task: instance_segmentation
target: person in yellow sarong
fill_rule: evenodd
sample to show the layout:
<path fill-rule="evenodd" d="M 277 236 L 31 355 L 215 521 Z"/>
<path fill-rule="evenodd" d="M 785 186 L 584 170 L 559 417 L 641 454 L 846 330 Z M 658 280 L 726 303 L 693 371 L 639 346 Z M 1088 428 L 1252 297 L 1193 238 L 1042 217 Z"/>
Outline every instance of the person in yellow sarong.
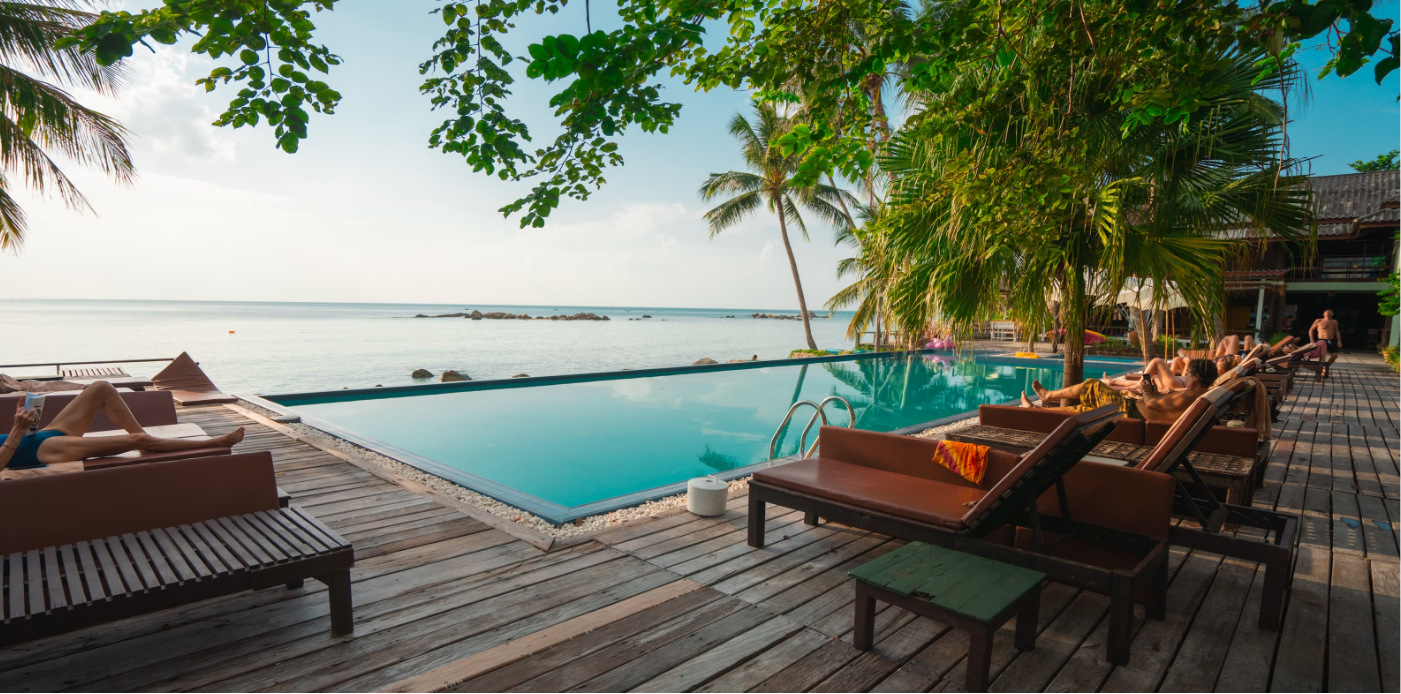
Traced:
<path fill-rule="evenodd" d="M 1043 403 L 1042 409 L 1079 413 L 1110 405 L 1115 406 L 1129 418 L 1174 421 L 1188 408 L 1195 399 L 1211 388 L 1218 375 L 1216 365 L 1208 359 L 1192 359 L 1187 365 L 1184 375 L 1184 388 L 1166 393 L 1160 391 L 1151 377 L 1142 379 L 1142 398 L 1133 398 L 1123 392 L 1115 390 L 1101 381 L 1092 379 L 1080 384 L 1056 390 L 1048 390 L 1037 380 L 1031 384 Z M 1045 407 L 1046 402 L 1078 398 L 1081 404 L 1068 407 Z M 1023 392 L 1022 399 L 1023 406 L 1035 407 Z"/>

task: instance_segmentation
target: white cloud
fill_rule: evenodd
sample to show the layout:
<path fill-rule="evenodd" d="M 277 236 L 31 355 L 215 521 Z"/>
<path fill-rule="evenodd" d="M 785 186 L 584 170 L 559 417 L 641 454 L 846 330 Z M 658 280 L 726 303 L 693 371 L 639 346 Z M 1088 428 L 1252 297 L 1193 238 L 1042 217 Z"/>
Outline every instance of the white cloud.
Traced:
<path fill-rule="evenodd" d="M 208 163 L 225 163 L 236 161 L 236 149 L 231 132 L 211 125 L 217 115 L 207 104 L 208 100 L 203 89 L 194 85 L 195 80 L 207 75 L 211 63 L 171 47 L 157 46 L 154 53 L 144 50 L 129 61 L 130 73 L 127 89 L 116 99 L 108 99 L 95 95 L 85 96 L 84 101 L 114 116 L 135 136 L 137 149 L 148 147 L 155 152 L 173 154 L 192 161 Z"/>

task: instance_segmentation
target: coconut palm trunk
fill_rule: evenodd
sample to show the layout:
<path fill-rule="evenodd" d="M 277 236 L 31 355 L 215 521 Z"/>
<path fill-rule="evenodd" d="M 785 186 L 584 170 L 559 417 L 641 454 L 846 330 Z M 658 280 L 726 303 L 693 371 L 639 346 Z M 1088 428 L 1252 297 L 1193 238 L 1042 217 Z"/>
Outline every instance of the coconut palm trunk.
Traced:
<path fill-rule="evenodd" d="M 781 200 L 775 200 L 775 206 L 778 210 L 778 216 L 781 236 L 792 274 L 797 294 L 798 302 L 808 348 L 814 350 L 818 349 L 811 331 L 809 315 L 796 261 L 787 232 L 786 217 Z"/>
<path fill-rule="evenodd" d="M 1065 331 L 1065 353 L 1063 371 L 1063 388 L 1079 384 L 1084 380 L 1083 370 L 1085 347 L 1085 328 L 1088 299 L 1085 293 L 1083 269 L 1076 263 L 1071 263 L 1066 267 L 1065 288 L 1065 300 L 1062 304 L 1063 310 L 1063 323 Z"/>

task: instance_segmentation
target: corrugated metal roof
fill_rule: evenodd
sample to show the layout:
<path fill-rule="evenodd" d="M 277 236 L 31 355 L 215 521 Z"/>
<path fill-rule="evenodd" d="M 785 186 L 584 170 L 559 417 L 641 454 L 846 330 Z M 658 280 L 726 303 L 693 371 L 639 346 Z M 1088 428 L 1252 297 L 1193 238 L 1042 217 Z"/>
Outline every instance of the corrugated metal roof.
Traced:
<path fill-rule="evenodd" d="M 1316 217 L 1321 220 L 1353 219 L 1370 215 L 1382 207 L 1383 203 L 1397 198 L 1401 185 L 1401 172 L 1395 171 L 1375 172 L 1311 177 L 1310 181 L 1315 194 Z"/>
<path fill-rule="evenodd" d="M 1358 224 L 1370 224 L 1390 222 L 1395 223 L 1401 222 L 1401 210 L 1393 209 L 1383 209 L 1358 219 Z"/>

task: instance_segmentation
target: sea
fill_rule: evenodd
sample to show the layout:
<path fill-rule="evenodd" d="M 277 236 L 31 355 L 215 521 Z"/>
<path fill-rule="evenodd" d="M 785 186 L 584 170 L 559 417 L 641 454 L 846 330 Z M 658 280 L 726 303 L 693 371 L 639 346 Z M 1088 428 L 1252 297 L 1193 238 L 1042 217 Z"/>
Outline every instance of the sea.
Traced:
<path fill-rule="evenodd" d="M 750 318 L 755 313 L 796 315 L 796 311 L 772 309 L 436 304 L 308 303 L 0 299 L 0 372 L 14 376 L 54 374 L 53 363 L 170 358 L 187 351 L 218 386 L 227 392 L 260 395 L 428 383 L 450 368 L 477 380 L 689 365 L 700 359 L 778 359 L 805 345 L 801 321 Z M 851 313 L 840 312 L 812 320 L 814 338 L 821 349 L 850 349 L 854 342 L 845 336 Z M 609 321 L 471 320 L 460 318 L 414 318 L 473 311 L 536 315 L 591 313 L 609 317 Z M 125 363 L 127 373 L 150 376 L 164 365 L 159 363 Z M 417 368 L 436 374 L 431 380 L 410 377 Z"/>

